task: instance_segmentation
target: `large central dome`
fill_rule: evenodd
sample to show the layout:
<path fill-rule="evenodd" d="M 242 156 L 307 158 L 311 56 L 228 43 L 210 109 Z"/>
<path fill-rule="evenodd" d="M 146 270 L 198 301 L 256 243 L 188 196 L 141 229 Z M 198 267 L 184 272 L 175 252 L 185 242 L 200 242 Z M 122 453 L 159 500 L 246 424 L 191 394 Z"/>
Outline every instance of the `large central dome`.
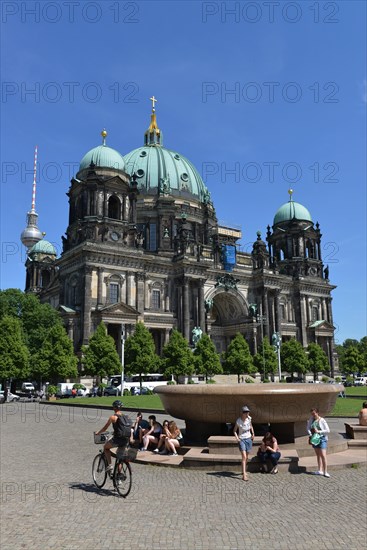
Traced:
<path fill-rule="evenodd" d="M 159 145 L 151 146 L 147 145 L 134 150 L 124 156 L 125 164 L 125 171 L 131 175 L 136 174 L 139 192 L 150 194 L 157 194 L 162 191 L 167 194 L 184 197 L 190 195 L 195 197 L 201 202 L 207 202 L 209 199 L 209 193 L 199 173 L 190 161 L 179 153 L 165 148 Z"/>
<path fill-rule="evenodd" d="M 136 149 L 124 156 L 125 166 L 125 171 L 131 176 L 135 175 L 139 191 L 144 194 L 161 194 L 177 196 L 184 198 L 192 198 L 205 203 L 210 202 L 210 195 L 198 171 L 188 159 L 176 152 L 163 147 L 163 135 L 157 125 L 155 109 L 153 109 L 150 126 L 145 133 L 145 146 Z"/>

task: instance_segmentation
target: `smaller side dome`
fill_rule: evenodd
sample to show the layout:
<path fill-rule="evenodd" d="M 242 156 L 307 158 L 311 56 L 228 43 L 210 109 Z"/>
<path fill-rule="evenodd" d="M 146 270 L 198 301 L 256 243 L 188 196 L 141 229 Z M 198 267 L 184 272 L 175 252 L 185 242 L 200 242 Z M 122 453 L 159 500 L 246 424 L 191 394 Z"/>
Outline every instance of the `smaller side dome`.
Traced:
<path fill-rule="evenodd" d="M 80 163 L 79 171 L 89 168 L 91 165 L 96 167 L 103 168 L 109 168 L 118 170 L 123 171 L 125 165 L 124 160 L 121 154 L 117 151 L 105 145 L 100 145 L 88 151 L 82 159 Z"/>
<path fill-rule="evenodd" d="M 92 149 L 85 154 L 80 163 L 79 172 L 92 166 L 99 168 L 106 168 L 124 171 L 125 163 L 123 156 L 116 150 L 107 146 L 106 141 L 107 132 L 105 129 L 101 132 L 102 140 L 102 144 Z"/>
<path fill-rule="evenodd" d="M 28 256 L 31 257 L 35 256 L 37 254 L 43 254 L 57 257 L 57 253 L 55 247 L 48 241 L 44 239 L 42 239 L 36 243 L 29 251 Z"/>
<path fill-rule="evenodd" d="M 300 220 L 312 222 L 312 218 L 310 213 L 307 208 L 300 204 L 292 200 L 293 189 L 292 191 L 291 188 L 288 192 L 290 196 L 290 200 L 279 208 L 274 216 L 273 225 L 283 222 L 294 220 Z"/>

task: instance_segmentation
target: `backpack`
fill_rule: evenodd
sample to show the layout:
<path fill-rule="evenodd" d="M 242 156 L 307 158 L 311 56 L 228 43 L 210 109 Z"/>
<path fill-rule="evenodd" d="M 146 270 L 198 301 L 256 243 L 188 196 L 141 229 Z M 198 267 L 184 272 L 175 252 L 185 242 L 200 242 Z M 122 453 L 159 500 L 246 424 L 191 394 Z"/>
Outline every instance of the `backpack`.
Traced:
<path fill-rule="evenodd" d="M 128 415 L 120 414 L 122 415 L 118 415 L 118 418 L 116 424 L 115 433 L 117 437 L 124 437 L 129 438 L 131 434 L 131 430 L 133 426 L 133 423 L 131 419 Z"/>

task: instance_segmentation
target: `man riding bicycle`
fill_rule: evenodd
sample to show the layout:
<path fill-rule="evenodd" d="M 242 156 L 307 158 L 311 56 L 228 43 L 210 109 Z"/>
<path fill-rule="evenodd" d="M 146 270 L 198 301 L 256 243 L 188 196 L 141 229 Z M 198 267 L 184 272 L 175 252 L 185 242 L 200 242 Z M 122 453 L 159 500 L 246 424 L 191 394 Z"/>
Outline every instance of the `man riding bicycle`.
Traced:
<path fill-rule="evenodd" d="M 122 415 L 121 409 L 123 405 L 122 401 L 116 400 L 111 404 L 114 410 L 114 414 L 110 416 L 107 422 L 102 429 L 95 433 L 98 435 L 106 431 L 111 424 L 113 425 L 113 437 L 104 444 L 104 451 L 108 464 L 107 471 L 112 471 L 111 458 L 111 453 L 110 449 L 113 447 L 124 447 L 127 445 L 129 438 L 123 435 L 123 426 L 121 417 Z"/>

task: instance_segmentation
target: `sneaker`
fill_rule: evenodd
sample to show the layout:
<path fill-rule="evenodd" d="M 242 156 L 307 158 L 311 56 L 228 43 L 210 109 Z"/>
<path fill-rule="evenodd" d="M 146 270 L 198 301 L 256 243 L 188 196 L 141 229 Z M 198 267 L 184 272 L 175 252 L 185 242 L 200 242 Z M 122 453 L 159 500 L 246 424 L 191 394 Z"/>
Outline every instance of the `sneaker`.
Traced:
<path fill-rule="evenodd" d="M 312 473 L 315 475 L 324 475 L 322 471 L 316 471 Z"/>
<path fill-rule="evenodd" d="M 167 455 L 168 454 L 167 450 L 162 450 L 164 451 L 160 451 L 159 454 L 162 455 Z"/>
<path fill-rule="evenodd" d="M 144 448 L 142 448 L 141 447 L 140 452 L 145 452 L 148 450 Z"/>
<path fill-rule="evenodd" d="M 330 478 L 330 474 L 327 472 L 325 472 L 324 475 L 324 477 L 329 478 Z"/>
<path fill-rule="evenodd" d="M 178 453 L 176 452 L 171 453 L 172 456 L 178 456 Z"/>
<path fill-rule="evenodd" d="M 109 465 L 108 467 L 107 465 L 106 472 L 111 472 L 113 470 L 113 466 L 112 465 Z"/>
<path fill-rule="evenodd" d="M 275 467 L 271 470 L 271 474 L 277 474 L 278 472 L 278 471 L 277 467 Z"/>
<path fill-rule="evenodd" d="M 159 449 L 157 448 L 152 451 L 155 453 L 159 453 Z"/>

